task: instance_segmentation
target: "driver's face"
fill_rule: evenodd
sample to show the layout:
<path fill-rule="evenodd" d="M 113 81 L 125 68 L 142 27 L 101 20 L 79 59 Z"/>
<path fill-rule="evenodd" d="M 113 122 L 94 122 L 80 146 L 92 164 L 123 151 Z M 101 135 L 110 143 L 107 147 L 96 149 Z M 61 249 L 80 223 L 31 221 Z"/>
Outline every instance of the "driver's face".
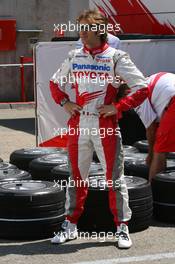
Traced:
<path fill-rule="evenodd" d="M 94 31 L 94 26 L 92 31 L 91 29 L 92 25 L 93 24 L 90 24 L 87 20 L 83 19 L 80 22 L 80 30 L 79 34 L 83 44 L 88 46 L 88 45 L 92 46 L 97 44 L 99 42 L 100 38 L 97 34 L 97 31 Z"/>

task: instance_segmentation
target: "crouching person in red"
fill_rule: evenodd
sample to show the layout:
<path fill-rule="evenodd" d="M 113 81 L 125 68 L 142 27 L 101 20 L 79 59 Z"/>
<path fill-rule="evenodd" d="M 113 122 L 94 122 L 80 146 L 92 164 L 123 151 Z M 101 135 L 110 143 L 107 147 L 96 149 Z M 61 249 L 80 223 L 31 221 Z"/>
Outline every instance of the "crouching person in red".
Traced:
<path fill-rule="evenodd" d="M 146 133 L 149 145 L 149 153 L 147 157 L 147 163 L 150 168 L 149 173 L 149 180 L 151 181 L 156 175 L 158 173 L 166 169 L 166 152 L 175 152 L 175 74 L 163 72 L 161 72 L 150 76 L 148 79 L 149 94 L 147 99 L 141 105 L 136 108 L 136 112 L 137 112 L 146 128 Z"/>
<path fill-rule="evenodd" d="M 148 140 L 149 148 L 149 152 L 146 161 L 147 165 L 150 167 L 149 174 L 149 180 L 152 181 L 156 174 L 166 169 L 166 152 L 175 152 L 175 74 L 171 73 L 163 72 L 158 73 L 154 74 L 147 78 L 149 92 L 148 97 L 142 104 L 135 108 L 135 110 L 139 116 L 143 123 L 146 129 L 146 135 Z M 126 83 L 122 83 L 119 88 L 120 99 L 126 96 L 131 90 Z"/>

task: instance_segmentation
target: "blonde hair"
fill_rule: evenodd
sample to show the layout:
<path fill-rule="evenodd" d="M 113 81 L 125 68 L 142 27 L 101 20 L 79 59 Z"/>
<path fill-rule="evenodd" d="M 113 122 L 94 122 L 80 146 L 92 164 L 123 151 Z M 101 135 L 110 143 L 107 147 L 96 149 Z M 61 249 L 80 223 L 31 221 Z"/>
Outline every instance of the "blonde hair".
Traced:
<path fill-rule="evenodd" d="M 86 10 L 81 13 L 77 18 L 77 23 L 81 23 L 79 22 L 84 19 L 88 21 L 88 23 L 98 25 L 104 25 L 105 32 L 100 34 L 100 38 L 102 42 L 108 41 L 107 40 L 107 33 L 106 29 L 108 24 L 108 19 L 97 9 L 93 9 L 95 10 Z"/>

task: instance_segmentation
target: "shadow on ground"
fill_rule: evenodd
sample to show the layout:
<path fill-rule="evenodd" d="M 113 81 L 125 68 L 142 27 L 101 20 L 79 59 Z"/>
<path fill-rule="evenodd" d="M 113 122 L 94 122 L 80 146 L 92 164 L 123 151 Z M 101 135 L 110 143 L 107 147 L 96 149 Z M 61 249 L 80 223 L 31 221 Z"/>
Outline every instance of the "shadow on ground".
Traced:
<path fill-rule="evenodd" d="M 52 254 L 61 254 L 66 255 L 64 254 L 74 253 L 84 249 L 90 248 L 101 247 L 111 246 L 115 246 L 115 242 L 103 242 L 105 243 L 97 242 L 84 242 L 80 241 L 80 243 L 70 243 L 68 242 L 64 244 L 60 245 L 54 245 L 50 243 L 50 240 L 38 241 L 34 242 L 25 242 L 21 245 L 16 245 L 12 244 L 11 246 L 12 241 L 10 241 L 9 240 L 9 245 L 5 244 L 4 246 L 1 240 L 0 241 L 0 245 L 1 243 L 0 250 L 0 256 L 3 256 L 11 254 L 30 255 Z M 5 243 L 8 243 L 6 240 Z"/>
<path fill-rule="evenodd" d="M 168 228 L 172 227 L 173 229 L 175 227 L 175 223 L 171 222 L 165 222 L 158 220 L 153 217 L 152 217 L 151 221 L 150 226 L 157 227 L 161 227 Z"/>
<path fill-rule="evenodd" d="M 11 129 L 16 130 L 22 131 L 27 133 L 35 135 L 35 118 L 22 118 L 18 119 L 6 119 L 0 120 L 0 126 Z"/>

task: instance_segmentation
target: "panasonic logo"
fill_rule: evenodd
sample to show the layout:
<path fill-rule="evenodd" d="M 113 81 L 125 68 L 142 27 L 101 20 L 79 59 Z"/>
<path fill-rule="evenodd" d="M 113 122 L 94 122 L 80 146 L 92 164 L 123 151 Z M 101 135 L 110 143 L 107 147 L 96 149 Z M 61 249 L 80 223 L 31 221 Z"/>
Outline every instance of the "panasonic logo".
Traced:
<path fill-rule="evenodd" d="M 110 66 L 105 65 L 107 64 L 102 65 L 98 65 L 82 64 L 78 64 L 74 63 L 73 66 L 73 70 L 93 70 L 106 71 L 110 71 Z"/>

